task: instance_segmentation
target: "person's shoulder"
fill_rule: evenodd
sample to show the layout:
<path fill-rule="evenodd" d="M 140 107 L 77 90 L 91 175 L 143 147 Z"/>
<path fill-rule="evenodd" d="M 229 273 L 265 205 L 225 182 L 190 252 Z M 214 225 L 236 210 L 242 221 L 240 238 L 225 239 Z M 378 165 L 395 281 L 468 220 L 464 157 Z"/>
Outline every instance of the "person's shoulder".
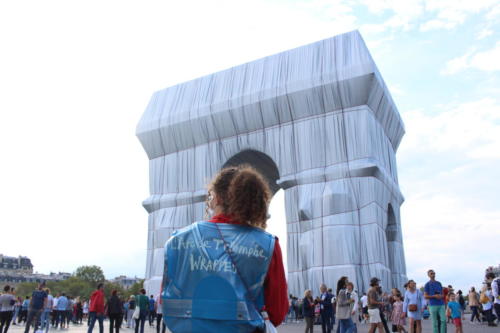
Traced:
<path fill-rule="evenodd" d="M 192 229 L 197 226 L 199 225 L 206 224 L 204 225 L 209 224 L 209 222 L 203 221 L 198 221 L 191 224 L 176 230 L 173 232 L 171 238 L 173 237 L 177 237 L 187 233 L 192 232 Z"/>

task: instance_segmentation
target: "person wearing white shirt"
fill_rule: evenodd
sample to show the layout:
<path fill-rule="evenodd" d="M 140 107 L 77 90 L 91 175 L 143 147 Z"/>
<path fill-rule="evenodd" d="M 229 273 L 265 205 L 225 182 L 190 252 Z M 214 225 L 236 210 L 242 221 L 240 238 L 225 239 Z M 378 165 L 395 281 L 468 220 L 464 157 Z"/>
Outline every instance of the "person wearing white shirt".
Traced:
<path fill-rule="evenodd" d="M 362 305 L 362 314 L 364 321 L 364 323 L 366 323 L 368 319 L 368 298 L 366 294 L 367 293 L 363 293 L 363 295 L 360 300 Z"/>
<path fill-rule="evenodd" d="M 157 333 L 160 333 L 160 323 L 162 324 L 162 331 L 161 333 L 165 333 L 166 329 L 166 325 L 165 324 L 162 320 L 162 308 L 161 293 L 157 295 L 155 301 L 155 309 L 157 316 L 156 318 L 157 322 L 156 329 Z"/>
<path fill-rule="evenodd" d="M 52 312 L 53 308 L 54 298 L 50 293 L 50 289 L 48 288 L 45 290 L 47 294 L 47 301 L 44 307 L 43 312 L 41 318 L 42 330 L 45 330 L 46 333 L 48 332 L 50 324 L 49 321 L 50 313 Z"/>
<path fill-rule="evenodd" d="M 485 304 L 483 301 L 481 301 L 483 310 L 488 322 L 488 326 L 498 326 L 494 323 L 493 314 L 492 316 L 493 306 L 493 296 L 491 288 L 491 283 L 487 282 L 484 282 L 485 286 L 483 288 L 481 292 L 482 295 L 485 295 L 488 300 Z"/>
<path fill-rule="evenodd" d="M 492 272 L 488 272 L 485 277 L 487 282 L 491 283 L 491 290 L 493 299 L 494 297 L 493 305 L 495 313 L 496 313 L 497 319 L 500 323 L 500 293 L 499 295 L 500 289 L 500 277 L 496 277 L 494 273 Z"/>
<path fill-rule="evenodd" d="M 359 302 L 358 299 L 359 299 L 357 294 L 355 290 L 354 292 L 354 287 L 353 283 L 349 281 L 346 286 L 347 288 L 347 292 L 350 298 L 354 300 L 354 303 L 351 304 L 351 318 L 353 322 L 354 326 L 352 332 L 357 332 L 357 328 L 356 323 L 357 322 L 356 317 Z"/>
<path fill-rule="evenodd" d="M 57 306 L 60 294 L 58 293 L 56 297 L 53 297 L 52 308 L 52 314 L 51 323 L 53 328 L 55 327 L 55 323 L 57 319 L 58 315 Z"/>

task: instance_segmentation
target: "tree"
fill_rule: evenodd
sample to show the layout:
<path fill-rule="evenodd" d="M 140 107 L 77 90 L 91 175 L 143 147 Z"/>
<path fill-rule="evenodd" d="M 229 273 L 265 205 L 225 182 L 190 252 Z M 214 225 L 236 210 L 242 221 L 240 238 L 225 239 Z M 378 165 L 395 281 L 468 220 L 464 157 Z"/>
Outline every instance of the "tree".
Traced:
<path fill-rule="evenodd" d="M 91 284 L 96 285 L 101 282 L 105 282 L 105 277 L 103 271 L 99 266 L 93 265 L 91 266 L 82 266 L 78 267 L 74 275 L 78 278 Z"/>
<path fill-rule="evenodd" d="M 68 296 L 77 297 L 82 297 L 88 299 L 90 295 L 94 288 L 91 282 L 89 282 L 75 276 L 59 282 L 53 288 L 54 292 L 59 293 L 64 293 Z"/>
<path fill-rule="evenodd" d="M 144 280 L 142 279 L 132 285 L 126 292 L 125 294 L 128 298 L 131 295 L 137 295 L 140 293 L 140 289 L 144 288 L 143 287 Z"/>
<path fill-rule="evenodd" d="M 18 284 L 15 288 L 15 294 L 20 297 L 25 298 L 25 296 L 31 296 L 34 290 L 38 287 L 38 283 L 34 282 L 23 282 Z"/>
<path fill-rule="evenodd" d="M 111 296 L 113 290 L 117 290 L 119 298 L 120 297 L 125 297 L 126 295 L 125 291 L 121 285 L 117 283 L 112 282 L 108 282 L 104 284 L 104 293 L 106 298 L 112 297 Z"/>

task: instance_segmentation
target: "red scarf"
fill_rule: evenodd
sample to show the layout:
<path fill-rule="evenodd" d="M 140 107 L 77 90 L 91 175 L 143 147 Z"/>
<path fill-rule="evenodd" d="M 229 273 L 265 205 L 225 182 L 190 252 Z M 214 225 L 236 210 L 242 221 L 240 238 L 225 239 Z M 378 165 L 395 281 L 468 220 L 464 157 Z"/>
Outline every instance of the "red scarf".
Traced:
<path fill-rule="evenodd" d="M 242 223 L 235 221 L 228 215 L 223 214 L 219 214 L 214 216 L 207 222 L 218 223 L 226 223 L 231 224 L 242 225 Z"/>

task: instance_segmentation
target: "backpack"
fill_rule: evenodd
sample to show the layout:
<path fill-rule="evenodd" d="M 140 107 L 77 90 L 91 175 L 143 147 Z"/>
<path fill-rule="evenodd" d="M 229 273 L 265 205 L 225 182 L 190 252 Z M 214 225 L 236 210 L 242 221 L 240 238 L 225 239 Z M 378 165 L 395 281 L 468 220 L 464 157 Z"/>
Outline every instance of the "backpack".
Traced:
<path fill-rule="evenodd" d="M 488 296 L 487 296 L 485 291 L 481 292 L 480 299 L 480 301 L 482 304 L 486 304 L 491 301 L 490 300 Z"/>

